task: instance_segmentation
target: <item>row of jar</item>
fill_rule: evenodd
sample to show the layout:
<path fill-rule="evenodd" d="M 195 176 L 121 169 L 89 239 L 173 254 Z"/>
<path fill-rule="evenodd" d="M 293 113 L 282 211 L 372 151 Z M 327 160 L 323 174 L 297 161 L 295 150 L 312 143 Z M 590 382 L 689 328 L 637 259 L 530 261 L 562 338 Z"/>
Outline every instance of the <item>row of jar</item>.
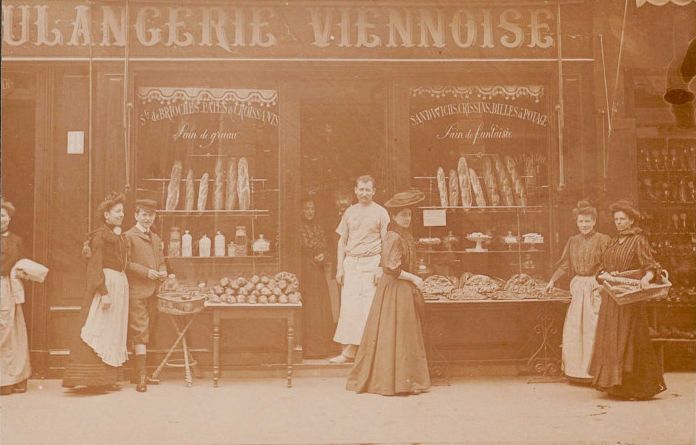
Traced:
<path fill-rule="evenodd" d="M 270 243 L 262 234 L 252 243 L 249 242 L 245 226 L 236 226 L 234 239 L 228 242 L 226 236 L 218 230 L 212 241 L 205 233 L 194 243 L 193 237 L 188 229 L 184 230 L 183 236 L 179 227 L 171 227 L 167 249 L 167 255 L 170 257 L 194 257 L 194 248 L 196 248 L 197 257 L 232 257 L 249 256 L 249 246 L 254 255 L 262 255 L 270 252 Z"/>

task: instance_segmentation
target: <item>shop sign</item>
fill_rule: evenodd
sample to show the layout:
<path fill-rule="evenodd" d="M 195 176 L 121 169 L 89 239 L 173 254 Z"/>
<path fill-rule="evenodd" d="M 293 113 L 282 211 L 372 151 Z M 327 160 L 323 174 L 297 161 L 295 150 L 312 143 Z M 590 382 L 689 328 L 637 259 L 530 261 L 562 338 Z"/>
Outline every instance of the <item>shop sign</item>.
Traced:
<path fill-rule="evenodd" d="M 8 1 L 2 3 L 3 57 L 41 55 L 49 57 L 123 57 L 128 47 L 128 56 L 134 58 L 191 58 L 214 57 L 241 58 L 321 58 L 325 57 L 348 58 L 413 58 L 554 57 L 557 44 L 557 9 L 542 5 L 516 6 L 487 6 L 475 5 L 445 6 L 425 4 L 416 7 L 409 4 L 369 7 L 324 4 L 320 6 L 279 4 L 256 6 L 252 4 L 177 4 L 132 2 L 128 8 L 112 3 L 65 1 L 48 2 Z"/>

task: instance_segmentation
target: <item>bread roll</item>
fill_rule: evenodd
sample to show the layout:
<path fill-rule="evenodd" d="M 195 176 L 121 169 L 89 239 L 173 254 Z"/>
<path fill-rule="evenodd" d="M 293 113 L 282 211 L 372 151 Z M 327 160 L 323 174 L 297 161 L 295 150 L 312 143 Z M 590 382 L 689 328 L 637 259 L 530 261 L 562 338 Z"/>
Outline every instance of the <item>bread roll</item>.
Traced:
<path fill-rule="evenodd" d="M 179 201 L 180 189 L 180 184 L 182 172 L 182 165 L 180 161 L 176 161 L 173 165 L 170 176 L 170 181 L 169 181 L 167 197 L 165 205 L 165 210 L 175 210 L 177 206 Z"/>
<path fill-rule="evenodd" d="M 524 188 L 523 184 L 518 172 L 515 160 L 510 156 L 505 156 L 505 164 L 511 179 L 512 187 L 514 194 L 514 198 L 516 205 L 521 206 L 526 206 L 526 192 Z"/>
<path fill-rule="evenodd" d="M 483 160 L 484 170 L 483 177 L 484 181 L 488 194 L 489 201 L 489 205 L 494 206 L 499 206 L 501 201 L 499 194 L 492 162 L 490 157 L 485 156 Z"/>
<path fill-rule="evenodd" d="M 237 204 L 237 161 L 234 157 L 229 160 L 227 175 L 226 193 L 225 210 L 234 210 Z"/>
<path fill-rule="evenodd" d="M 478 176 L 473 168 L 469 168 L 469 174 L 470 180 L 474 194 L 475 198 L 476 205 L 479 207 L 486 207 L 487 205 L 483 190 Z"/>
<path fill-rule="evenodd" d="M 503 199 L 504 205 L 509 206 L 514 206 L 515 204 L 513 191 L 506 167 L 503 164 L 499 157 L 495 157 L 495 167 L 501 194 Z"/>
<path fill-rule="evenodd" d="M 225 200 L 225 196 L 224 181 L 225 173 L 222 158 L 218 157 L 216 162 L 215 171 L 215 182 L 214 195 L 213 210 L 221 210 L 224 208 Z"/>
<path fill-rule="evenodd" d="M 251 205 L 250 200 L 251 200 L 250 191 L 250 183 L 247 159 L 243 157 L 239 159 L 238 168 L 237 188 L 239 201 L 239 210 L 249 210 Z"/>
<path fill-rule="evenodd" d="M 460 193 L 459 186 L 459 179 L 457 173 L 453 168 L 449 172 L 449 205 L 455 207 L 459 206 Z"/>
<path fill-rule="evenodd" d="M 460 157 L 457 171 L 459 180 L 461 197 L 462 197 L 462 207 L 471 207 L 473 203 L 472 191 L 471 186 L 469 175 L 468 166 L 465 157 Z"/>
<path fill-rule="evenodd" d="M 185 211 L 192 211 L 194 208 L 195 196 L 195 192 L 194 173 L 192 169 L 189 169 L 187 175 L 185 185 L 186 189 L 185 202 Z"/>
<path fill-rule="evenodd" d="M 439 193 L 440 199 L 440 203 L 442 207 L 448 207 L 448 194 L 446 180 L 444 171 L 442 167 L 438 167 L 436 177 L 437 175 L 437 182 Z"/>
<path fill-rule="evenodd" d="M 199 186 L 199 191 L 198 195 L 197 208 L 200 212 L 201 211 L 205 210 L 207 202 L 208 189 L 209 175 L 208 173 L 204 173 L 201 178 Z"/>

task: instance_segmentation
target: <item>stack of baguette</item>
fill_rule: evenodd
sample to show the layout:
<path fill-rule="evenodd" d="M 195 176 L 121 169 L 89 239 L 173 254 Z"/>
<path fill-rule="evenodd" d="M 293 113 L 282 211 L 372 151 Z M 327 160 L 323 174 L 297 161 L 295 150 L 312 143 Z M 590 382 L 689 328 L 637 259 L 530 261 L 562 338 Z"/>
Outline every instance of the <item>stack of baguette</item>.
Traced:
<path fill-rule="evenodd" d="M 436 175 L 441 207 L 451 206 L 468 208 L 472 207 L 503 206 L 527 206 L 527 193 L 516 164 L 512 157 L 506 155 L 503 160 L 497 155 L 493 157 L 485 155 L 482 160 L 482 172 L 478 172 L 468 164 L 465 156 L 460 157 L 458 163 L 457 170 L 451 169 L 447 178 L 442 167 L 438 167 Z"/>
<path fill-rule="evenodd" d="M 222 158 L 218 158 L 215 167 L 214 186 L 212 204 L 212 210 L 249 210 L 251 206 L 250 178 L 248 162 L 243 156 L 238 163 L 236 158 L 230 158 L 226 169 Z M 193 169 L 189 169 L 184 182 L 185 189 L 184 210 L 189 211 L 197 210 L 202 211 L 208 209 L 208 193 L 210 178 L 208 172 L 204 172 L 199 182 L 197 200 L 196 196 Z M 182 174 L 182 164 L 179 160 L 173 165 L 167 190 L 167 198 L 165 202 L 165 210 L 176 210 L 179 204 L 180 190 Z"/>

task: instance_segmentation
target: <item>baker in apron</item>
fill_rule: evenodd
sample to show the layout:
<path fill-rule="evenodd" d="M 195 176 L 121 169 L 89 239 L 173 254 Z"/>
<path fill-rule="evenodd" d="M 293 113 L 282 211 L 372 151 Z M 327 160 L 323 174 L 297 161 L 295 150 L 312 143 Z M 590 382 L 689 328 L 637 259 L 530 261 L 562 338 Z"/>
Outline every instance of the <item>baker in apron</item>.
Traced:
<path fill-rule="evenodd" d="M 342 353 L 328 361 L 332 363 L 345 363 L 353 360 L 361 340 L 376 288 L 376 280 L 380 271 L 379 266 L 382 240 L 385 236 L 390 219 L 387 211 L 373 200 L 376 189 L 374 178 L 366 175 L 357 178 L 355 192 L 358 202 L 349 207 L 344 213 L 336 231 L 340 237 L 337 248 L 337 267 L 336 278 L 341 287 L 341 303 L 338 324 L 333 340 L 342 345 Z"/>

